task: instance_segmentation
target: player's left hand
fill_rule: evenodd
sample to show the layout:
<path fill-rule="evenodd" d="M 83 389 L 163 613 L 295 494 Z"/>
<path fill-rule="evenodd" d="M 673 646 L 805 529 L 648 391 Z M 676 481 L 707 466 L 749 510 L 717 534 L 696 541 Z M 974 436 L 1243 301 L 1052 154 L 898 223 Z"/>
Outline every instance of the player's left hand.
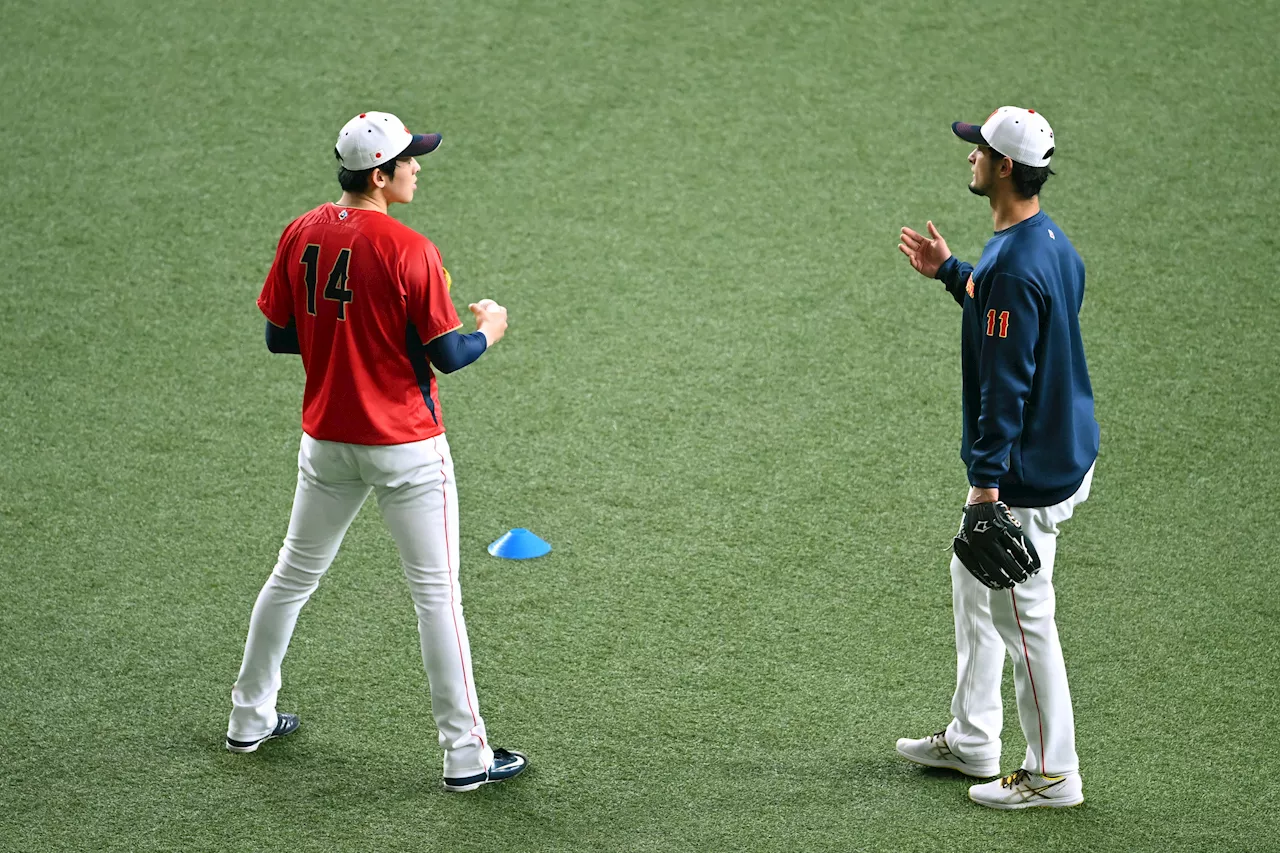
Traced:
<path fill-rule="evenodd" d="M 989 488 L 971 487 L 966 501 L 966 505 L 971 504 L 995 502 L 999 500 L 999 492 L 998 488 Z"/>
<path fill-rule="evenodd" d="M 964 566 L 978 580 L 991 589 L 1007 589 L 1025 581 L 1041 569 L 1041 563 L 1036 550 L 1017 519 L 1002 501 L 969 504 L 965 508 L 961 529 L 953 541 L 953 551 Z"/>

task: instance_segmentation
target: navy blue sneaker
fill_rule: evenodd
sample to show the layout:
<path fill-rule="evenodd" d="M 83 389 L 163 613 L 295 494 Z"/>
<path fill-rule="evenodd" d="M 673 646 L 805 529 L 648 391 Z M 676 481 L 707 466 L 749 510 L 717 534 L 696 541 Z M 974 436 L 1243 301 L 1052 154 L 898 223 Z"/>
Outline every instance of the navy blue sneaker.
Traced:
<path fill-rule="evenodd" d="M 298 728 L 300 723 L 298 715 L 286 713 L 278 713 L 277 722 L 271 733 L 259 739 L 248 741 L 235 740 L 229 737 L 226 738 L 226 748 L 230 751 L 238 753 L 249 753 L 257 750 L 259 746 L 267 740 L 284 736 L 290 734 Z"/>
<path fill-rule="evenodd" d="M 496 782 L 512 778 L 523 772 L 529 765 L 527 757 L 522 753 L 499 748 L 493 751 L 494 759 L 487 771 L 473 776 L 451 778 L 446 776 L 443 780 L 446 791 L 463 792 L 474 790 L 487 783 Z"/>

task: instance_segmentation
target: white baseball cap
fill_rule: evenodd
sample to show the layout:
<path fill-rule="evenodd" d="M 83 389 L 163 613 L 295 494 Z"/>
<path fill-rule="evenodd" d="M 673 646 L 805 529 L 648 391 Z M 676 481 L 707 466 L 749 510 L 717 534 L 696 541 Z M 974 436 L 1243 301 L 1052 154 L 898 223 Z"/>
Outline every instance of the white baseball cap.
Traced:
<path fill-rule="evenodd" d="M 404 156 L 416 156 L 432 152 L 440 145 L 442 138 L 440 134 L 412 134 L 402 121 L 393 114 L 372 111 L 359 114 L 344 125 L 339 134 L 335 147 L 342 167 L 351 171 L 361 171 L 373 168 Z"/>
<path fill-rule="evenodd" d="M 962 139 L 973 144 L 986 145 L 1017 162 L 1032 167 L 1048 167 L 1055 148 L 1053 131 L 1046 119 L 1036 111 L 1012 106 L 1003 106 L 992 112 L 981 126 L 960 122 L 952 123 L 953 132 Z"/>

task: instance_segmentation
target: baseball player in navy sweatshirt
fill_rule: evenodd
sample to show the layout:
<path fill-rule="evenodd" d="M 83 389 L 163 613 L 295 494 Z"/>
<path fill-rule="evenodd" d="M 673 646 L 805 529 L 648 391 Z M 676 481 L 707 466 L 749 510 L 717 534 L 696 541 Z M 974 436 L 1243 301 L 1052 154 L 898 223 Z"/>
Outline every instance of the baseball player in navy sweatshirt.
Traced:
<path fill-rule="evenodd" d="M 1088 496 L 1100 440 L 1078 318 L 1084 296 L 1085 270 L 1081 258 L 1061 228 L 1040 209 L 1039 192 L 1049 175 L 1056 142 L 1047 120 L 1033 110 L 1001 106 L 981 126 L 956 122 L 954 134 L 972 144 L 970 192 L 989 199 L 995 230 L 975 267 L 954 257 L 931 221 L 924 236 L 904 226 L 899 247 L 918 273 L 940 280 L 962 308 L 963 423 L 961 453 L 971 483 L 967 503 L 1004 502 L 1039 556 L 1040 570 L 1007 590 L 983 586 L 954 555 L 951 570 L 958 667 L 949 725 L 931 737 L 897 740 L 897 752 L 917 764 L 952 769 L 977 778 L 996 777 L 1000 770 L 1002 715 L 1000 685 L 1005 653 L 1013 657 L 1018 714 L 1028 746 L 1021 767 L 1007 776 L 969 788 L 972 801 L 998 809 L 1073 806 L 1083 801 L 1070 694 L 1055 619 L 1054 566 L 1058 528 Z"/>

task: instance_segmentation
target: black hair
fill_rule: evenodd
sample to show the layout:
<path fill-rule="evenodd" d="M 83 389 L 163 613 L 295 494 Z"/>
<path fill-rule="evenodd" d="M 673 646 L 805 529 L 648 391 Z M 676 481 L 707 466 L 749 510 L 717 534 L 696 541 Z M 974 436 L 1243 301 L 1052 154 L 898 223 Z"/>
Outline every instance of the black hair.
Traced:
<path fill-rule="evenodd" d="M 1049 166 L 1035 167 L 1019 163 L 1009 158 L 1012 163 L 1011 177 L 1016 191 L 1023 199 L 1030 199 L 1038 195 L 1047 179 L 1055 174 Z M 1003 158 L 1007 156 L 993 148 L 992 152 L 999 157 Z M 1050 158 L 1055 151 L 1051 147 L 1045 156 Z"/>
<path fill-rule="evenodd" d="M 1039 167 L 1034 167 L 1014 162 L 1011 176 L 1016 190 L 1023 198 L 1028 199 L 1035 197 L 1040 193 L 1042 187 L 1049 177 L 1055 174 L 1049 166 Z"/>
<path fill-rule="evenodd" d="M 376 169 L 380 170 L 390 179 L 394 177 L 397 162 L 395 158 L 388 162 L 369 169 L 355 171 L 339 166 L 338 175 L 339 184 L 344 192 L 362 193 L 369 190 L 372 172 Z M 341 162 L 341 156 L 335 148 L 335 158 Z"/>

